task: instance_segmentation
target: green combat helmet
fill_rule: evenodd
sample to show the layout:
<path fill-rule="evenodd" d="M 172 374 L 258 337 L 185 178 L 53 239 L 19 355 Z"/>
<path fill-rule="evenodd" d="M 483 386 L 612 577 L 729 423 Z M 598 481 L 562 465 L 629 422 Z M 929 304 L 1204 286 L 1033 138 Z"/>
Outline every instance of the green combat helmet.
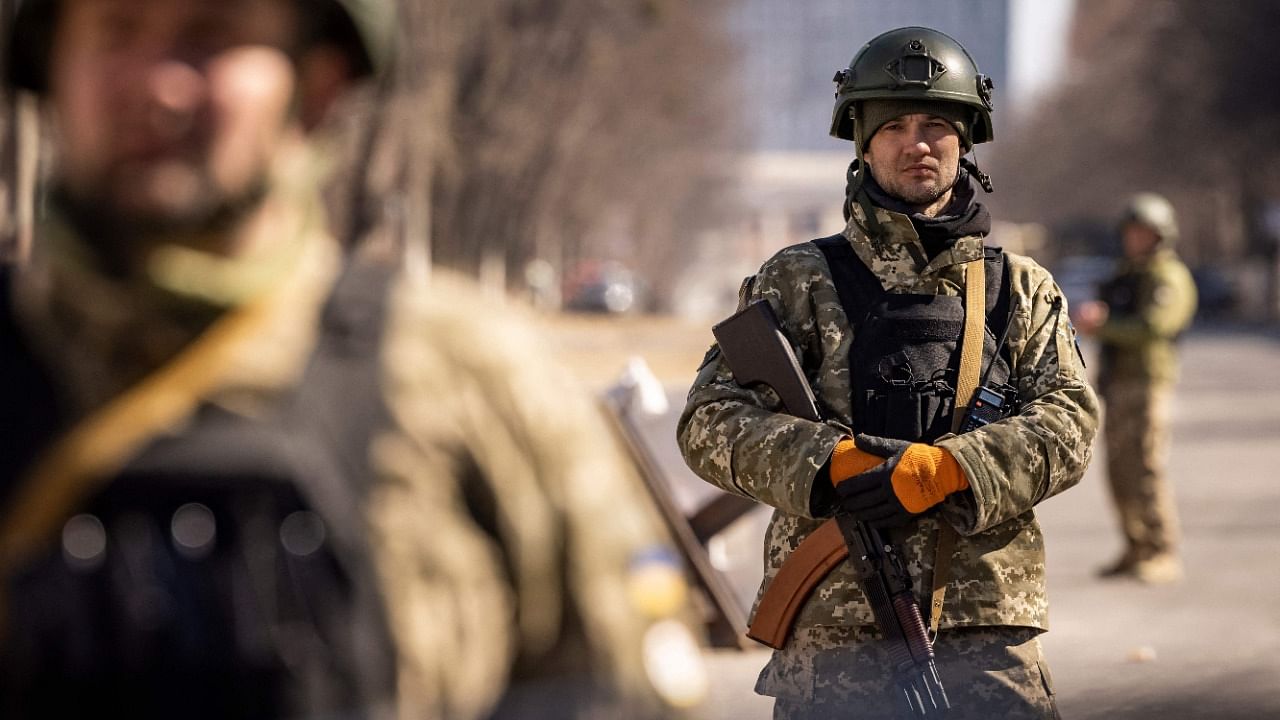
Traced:
<path fill-rule="evenodd" d="M 1174 209 L 1170 202 L 1164 197 L 1156 193 L 1142 192 L 1130 198 L 1121 217 L 1120 227 L 1130 223 L 1137 223 L 1148 227 L 1158 235 L 1163 245 L 1171 245 L 1177 241 L 1179 230 Z"/>
<path fill-rule="evenodd" d="M 354 71 L 361 77 L 379 74 L 390 64 L 393 49 L 395 28 L 395 6 L 393 0 L 295 0 L 310 27 L 329 40 L 337 43 L 350 52 Z M 7 42 L 7 80 L 11 85 L 38 93 L 47 91 L 48 53 L 60 5 L 60 0 L 26 0 L 19 2 L 17 12 L 4 38 Z"/>
<path fill-rule="evenodd" d="M 994 134 L 991 120 L 993 81 L 981 73 L 967 51 L 953 37 L 929 28 L 912 26 L 887 31 L 867 42 L 852 59 L 848 67 L 837 71 L 833 79 L 837 86 L 830 130 L 831 136 L 855 142 L 857 157 L 848 169 L 844 213 L 847 220 L 851 217 L 850 202 L 856 202 L 864 207 L 868 234 L 879 235 L 879 227 L 862 187 L 863 173 L 859 172 L 869 135 L 863 112 L 864 102 L 878 100 L 920 102 L 944 102 L 970 112 L 970 117 L 958 128 L 966 153 L 975 144 L 993 141 Z M 959 162 L 989 194 L 993 190 L 990 178 L 965 156 Z"/>
<path fill-rule="evenodd" d="M 897 100 L 942 101 L 960 104 L 972 110 L 973 116 L 966 140 L 969 145 L 991 141 L 994 136 L 991 119 L 993 83 L 989 77 L 981 73 L 967 51 L 953 38 L 939 31 L 922 27 L 905 27 L 886 32 L 872 39 L 858 51 L 847 68 L 835 73 L 836 99 L 830 130 L 831 136 L 854 141 L 862 148 L 861 105 L 866 100 Z"/>

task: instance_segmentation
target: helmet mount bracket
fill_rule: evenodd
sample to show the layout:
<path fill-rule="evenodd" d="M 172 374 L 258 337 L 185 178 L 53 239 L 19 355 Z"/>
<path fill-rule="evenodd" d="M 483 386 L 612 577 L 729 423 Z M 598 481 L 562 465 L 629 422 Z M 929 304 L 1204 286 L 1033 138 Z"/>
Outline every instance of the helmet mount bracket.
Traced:
<path fill-rule="evenodd" d="M 911 39 L 903 49 L 901 55 L 885 65 L 884 69 L 893 81 L 891 87 L 900 88 L 908 87 L 931 88 L 935 82 L 947 72 L 947 67 L 938 59 L 930 54 L 928 47 L 920 39 Z"/>

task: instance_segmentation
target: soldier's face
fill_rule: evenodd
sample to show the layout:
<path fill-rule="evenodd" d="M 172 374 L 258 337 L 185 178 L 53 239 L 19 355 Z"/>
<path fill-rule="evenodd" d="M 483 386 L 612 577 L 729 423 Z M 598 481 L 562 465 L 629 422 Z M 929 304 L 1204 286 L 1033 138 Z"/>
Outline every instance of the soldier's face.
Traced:
<path fill-rule="evenodd" d="M 872 137 L 863 156 L 878 184 L 890 194 L 928 214 L 944 207 L 957 176 L 961 151 L 960 137 L 952 125 L 940 117 L 924 114 L 911 114 L 901 116 L 881 126 Z"/>
<path fill-rule="evenodd" d="M 199 226 L 203 219 L 261 189 L 276 145 L 296 124 L 293 105 L 298 83 L 291 54 L 295 41 L 296 11 L 290 0 L 64 0 L 51 53 L 49 102 L 59 159 L 56 173 L 61 186 L 73 198 L 121 218 L 147 225 Z"/>
<path fill-rule="evenodd" d="M 1124 224 L 1122 231 L 1122 243 L 1125 256 L 1132 259 L 1144 258 L 1152 253 L 1160 242 L 1160 236 L 1152 229 L 1146 225 L 1134 222 Z"/>

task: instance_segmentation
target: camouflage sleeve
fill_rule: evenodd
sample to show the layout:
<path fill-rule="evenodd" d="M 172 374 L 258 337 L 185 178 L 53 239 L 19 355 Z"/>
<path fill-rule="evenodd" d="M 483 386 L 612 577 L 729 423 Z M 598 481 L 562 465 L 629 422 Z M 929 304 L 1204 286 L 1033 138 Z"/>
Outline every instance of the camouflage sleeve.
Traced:
<path fill-rule="evenodd" d="M 404 666 L 417 672 L 401 681 L 419 684 L 421 693 L 452 693 L 443 717 L 486 716 L 503 685 L 576 691 L 587 682 L 607 690 L 636 717 L 675 715 L 666 705 L 675 692 L 650 670 L 649 632 L 678 623 L 686 611 L 684 588 L 671 546 L 642 484 L 587 392 L 540 348 L 545 344 L 512 307 L 493 308 L 468 284 L 437 271 L 430 292 L 415 292 L 406 283 L 390 324 L 385 364 L 389 405 L 403 433 L 378 445 L 384 477 L 378 506 L 383 516 L 384 573 Z M 664 598 L 638 592 L 640 574 L 658 574 L 664 561 L 670 565 Z M 696 656 L 691 666 L 664 656 L 657 659 L 698 670 Z"/>
<path fill-rule="evenodd" d="M 825 465 L 837 441 L 852 433 L 839 425 L 811 422 L 784 413 L 776 395 L 767 386 L 743 387 L 736 382 L 717 346 L 710 348 L 691 389 L 677 429 L 678 442 L 687 464 L 700 477 L 724 490 L 773 506 L 793 515 L 813 517 L 810 501 L 815 474 Z M 798 246 L 782 251 L 763 266 L 746 301 L 767 298 L 811 381 L 821 352 L 818 326 L 810 299 L 810 287 L 829 276 L 817 251 Z"/>
<path fill-rule="evenodd" d="M 1119 346 L 1137 346 L 1158 340 L 1168 340 L 1175 337 L 1189 325 L 1194 315 L 1197 303 L 1195 284 L 1188 269 L 1179 261 L 1171 259 L 1159 263 L 1152 268 L 1139 289 L 1135 314 L 1113 314 L 1097 331 L 1097 338 L 1104 343 Z"/>
<path fill-rule="evenodd" d="M 1027 261 L 1020 261 L 1011 274 L 1014 314 L 1009 340 L 1021 405 L 1015 415 L 964 435 L 947 437 L 936 443 L 954 455 L 970 481 L 971 492 L 954 494 L 943 506 L 944 517 L 964 535 L 978 533 L 1025 513 L 1037 503 L 1078 483 L 1091 457 L 1091 447 L 1098 425 L 1098 406 L 1077 350 L 1074 331 L 1069 322 L 1065 297 L 1046 271 Z"/>

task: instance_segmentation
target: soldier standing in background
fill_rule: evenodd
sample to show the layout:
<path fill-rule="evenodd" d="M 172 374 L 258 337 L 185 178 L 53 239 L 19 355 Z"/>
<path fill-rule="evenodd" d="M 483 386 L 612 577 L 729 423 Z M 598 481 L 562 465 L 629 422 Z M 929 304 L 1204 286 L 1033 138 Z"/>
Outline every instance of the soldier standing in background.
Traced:
<path fill-rule="evenodd" d="M 1074 322 L 1080 331 L 1097 338 L 1101 345 L 1098 385 L 1107 410 L 1104 431 L 1107 453 L 1107 476 L 1126 545 L 1120 558 L 1099 572 L 1104 577 L 1128 577 L 1152 584 L 1180 580 L 1182 568 L 1178 550 L 1178 517 L 1173 491 L 1165 476 L 1169 446 L 1172 392 L 1177 376 L 1177 337 L 1191 324 L 1197 305 L 1197 293 L 1191 274 L 1172 248 L 1179 234 L 1174 209 L 1164 197 L 1153 193 L 1140 193 L 1130 200 L 1118 228 L 1124 253 L 1113 276 L 1100 287 L 1099 300 L 1081 305 Z"/>
<path fill-rule="evenodd" d="M 874 37 L 838 75 L 831 135 L 855 141 L 858 153 L 845 199 L 847 225 L 841 234 L 781 250 L 744 287 L 744 300 L 767 299 L 813 388 L 825 423 L 789 416 L 768 388 L 739 385 L 717 346 L 710 350 L 694 381 L 678 430 L 681 449 L 690 467 L 711 484 L 776 507 L 766 538 L 763 593 L 796 551 L 836 510 L 885 530 L 901 548 L 917 594 L 935 589 L 937 671 L 949 697 L 951 718 L 1053 718 L 1058 714 L 1037 636 L 1048 627 L 1044 545 L 1033 506 L 1079 482 L 1090 457 L 1098 410 L 1075 345 L 1063 296 L 1048 272 L 1026 257 L 983 248 L 991 216 L 975 198 L 974 182 L 989 183 L 966 156 L 974 144 L 991 141 L 992 86 L 957 41 L 935 30 L 910 26 Z M 764 668 L 755 690 L 775 698 L 775 719 L 903 718 L 901 695 L 891 692 L 895 663 L 848 561 L 835 567 L 803 604 L 789 638 Z M 952 433 L 966 289 L 976 275 L 984 278 L 988 293 L 981 366 L 1008 401 L 1000 418 L 972 432 Z"/>
<path fill-rule="evenodd" d="M 465 718 L 666 717 L 697 697 L 697 647 L 677 620 L 683 601 L 678 583 L 657 596 L 634 581 L 670 559 L 640 486 L 618 455 L 592 404 L 535 347 L 538 341 L 506 310 L 491 309 L 467 283 L 438 272 L 427 287 L 367 252 L 347 255 L 328 229 L 320 199 L 325 136 L 317 129 L 337 98 L 386 66 L 394 23 L 391 3 L 364 0 L 26 0 L 8 40 L 15 85 L 38 94 L 56 158 L 30 265 L 0 271 L 0 716 L 77 717 L 120 711 L 132 717 L 348 717 Z"/>

